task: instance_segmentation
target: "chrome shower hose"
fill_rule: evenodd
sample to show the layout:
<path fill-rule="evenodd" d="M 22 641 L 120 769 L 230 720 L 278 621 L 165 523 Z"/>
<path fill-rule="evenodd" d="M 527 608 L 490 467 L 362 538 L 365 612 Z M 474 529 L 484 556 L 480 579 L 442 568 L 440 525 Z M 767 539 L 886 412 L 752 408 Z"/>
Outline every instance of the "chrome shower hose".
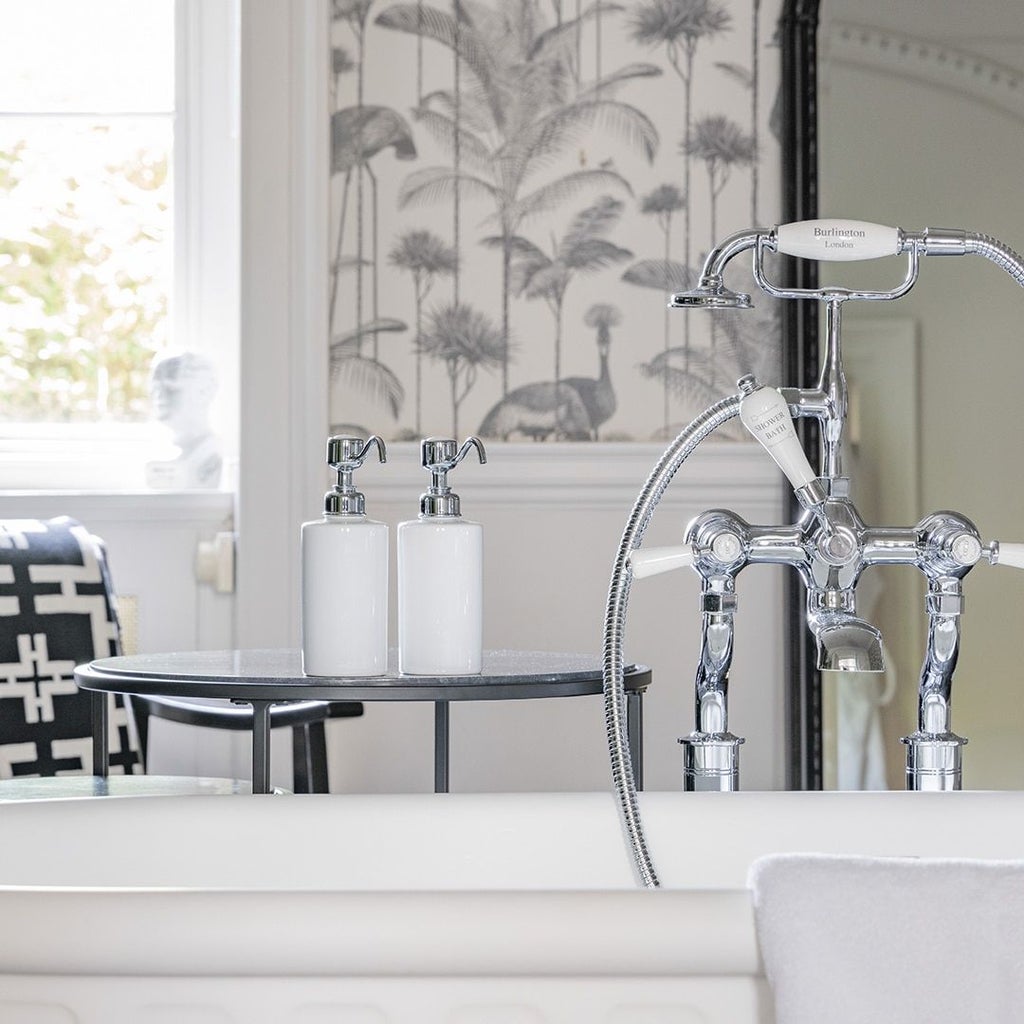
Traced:
<path fill-rule="evenodd" d="M 623 645 L 625 621 L 632 575 L 628 562 L 629 553 L 639 546 L 657 505 L 677 470 L 710 433 L 739 413 L 741 395 L 726 398 L 711 406 L 684 428 L 665 452 L 649 476 L 634 504 L 621 539 L 612 572 L 605 618 L 603 657 L 603 683 L 606 731 L 614 785 L 619 803 L 619 810 L 641 883 L 647 887 L 658 887 L 659 883 L 647 847 L 640 818 L 632 764 L 629 753 L 626 730 Z"/>
<path fill-rule="evenodd" d="M 1007 272 L 1019 285 L 1024 286 L 1024 260 L 1012 249 L 994 237 L 978 233 L 967 233 L 965 240 L 965 245 L 967 252 L 983 256 L 995 263 Z"/>

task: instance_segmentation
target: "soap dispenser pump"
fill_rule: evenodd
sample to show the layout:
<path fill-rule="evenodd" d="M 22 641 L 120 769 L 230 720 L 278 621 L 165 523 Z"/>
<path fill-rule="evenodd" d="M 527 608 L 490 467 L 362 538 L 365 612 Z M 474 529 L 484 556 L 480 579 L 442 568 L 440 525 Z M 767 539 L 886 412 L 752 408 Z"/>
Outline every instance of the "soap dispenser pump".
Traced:
<path fill-rule="evenodd" d="M 326 463 L 337 473 L 337 483 L 324 496 L 324 518 L 301 525 L 302 573 L 302 667 L 305 674 L 320 676 L 377 676 L 387 672 L 388 582 L 388 526 L 366 518 L 364 496 L 353 484 L 353 472 L 362 465 L 373 445 L 377 446 L 380 463 L 386 462 L 386 444 L 376 435 L 367 438 L 341 435 L 328 438 Z"/>
<path fill-rule="evenodd" d="M 431 473 L 430 488 L 421 496 L 419 519 L 399 523 L 397 535 L 398 585 L 399 668 L 402 673 L 424 675 L 458 675 L 479 673 L 482 668 L 483 532 L 482 524 L 461 518 L 460 497 L 451 491 L 447 475 L 475 446 L 481 463 L 486 463 L 485 448 L 478 437 L 469 437 L 460 448 L 454 439 L 430 438 L 421 441 L 421 465 Z"/>

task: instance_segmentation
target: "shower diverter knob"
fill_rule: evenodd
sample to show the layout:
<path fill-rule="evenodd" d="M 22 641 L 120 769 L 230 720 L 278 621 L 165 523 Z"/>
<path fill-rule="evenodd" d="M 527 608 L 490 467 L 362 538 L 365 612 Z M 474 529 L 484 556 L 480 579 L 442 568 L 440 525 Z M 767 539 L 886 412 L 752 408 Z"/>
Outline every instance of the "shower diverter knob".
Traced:
<path fill-rule="evenodd" d="M 757 384 L 754 377 L 741 378 L 739 385 L 744 394 L 740 404 L 740 418 L 746 428 L 765 449 L 789 480 L 802 504 L 809 506 L 820 505 L 825 496 L 796 434 L 788 404 L 777 389 Z"/>
<path fill-rule="evenodd" d="M 679 568 L 688 567 L 694 565 L 694 555 L 691 545 L 682 545 L 632 550 L 627 558 L 632 571 L 633 578 L 641 578 L 663 573 Z"/>

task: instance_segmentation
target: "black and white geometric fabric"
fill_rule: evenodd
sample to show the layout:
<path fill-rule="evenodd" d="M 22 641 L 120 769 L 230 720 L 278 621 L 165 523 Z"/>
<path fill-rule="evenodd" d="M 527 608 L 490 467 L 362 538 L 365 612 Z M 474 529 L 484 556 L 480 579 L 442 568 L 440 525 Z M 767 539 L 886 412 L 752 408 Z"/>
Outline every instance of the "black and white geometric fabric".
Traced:
<path fill-rule="evenodd" d="M 73 677 L 74 668 L 93 659 L 118 654 L 119 631 L 102 543 L 77 521 L 64 517 L 50 520 L 0 520 L 0 778 L 91 773 L 92 761 L 91 695 L 78 690 Z M 135 774 L 143 771 L 137 734 L 123 695 L 109 695 L 110 773 Z"/>

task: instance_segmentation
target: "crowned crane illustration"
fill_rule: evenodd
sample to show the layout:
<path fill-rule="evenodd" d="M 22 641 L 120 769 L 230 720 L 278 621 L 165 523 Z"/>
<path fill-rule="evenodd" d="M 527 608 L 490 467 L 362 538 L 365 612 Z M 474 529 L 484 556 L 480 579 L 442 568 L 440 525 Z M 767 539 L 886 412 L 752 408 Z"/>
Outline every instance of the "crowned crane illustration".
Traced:
<path fill-rule="evenodd" d="M 482 437 L 507 441 L 521 438 L 537 441 L 545 441 L 551 438 L 576 441 L 590 440 L 591 424 L 590 416 L 579 392 L 567 382 L 541 381 L 523 385 L 513 390 L 495 404 L 482 420 L 478 433 Z"/>
<path fill-rule="evenodd" d="M 617 223 L 625 206 L 620 200 L 604 194 L 574 217 L 562 237 L 552 239 L 550 254 L 526 238 L 518 235 L 512 239 L 514 256 L 512 280 L 516 295 L 545 301 L 554 319 L 554 380 L 525 385 L 508 394 L 509 404 L 499 402 L 483 421 L 489 427 L 506 427 L 513 409 L 522 418 L 528 409 L 537 418 L 529 424 L 530 434 L 540 440 L 552 434 L 555 439 L 586 440 L 593 438 L 596 429 L 592 412 L 603 422 L 614 410 L 614 395 L 609 396 L 599 379 L 576 378 L 578 388 L 564 381 L 562 375 L 563 314 L 567 290 L 577 275 L 595 273 L 628 259 L 633 254 L 604 237 Z M 606 404 L 610 396 L 613 408 L 604 416 L 597 407 L 598 402 Z M 484 239 L 485 245 L 502 246 L 503 239 L 497 237 Z M 553 415 L 553 425 L 548 431 L 546 416 Z M 527 420 L 521 419 L 517 428 L 520 433 Z M 562 421 L 563 411 L 568 418 Z"/>
<path fill-rule="evenodd" d="M 609 354 L 611 342 L 610 328 L 621 323 L 621 313 L 614 305 L 599 303 L 591 306 L 584 316 L 584 324 L 597 329 L 597 346 L 599 358 L 599 374 L 597 378 L 567 377 L 563 383 L 577 391 L 587 412 L 590 422 L 591 440 L 599 441 L 599 429 L 615 412 L 617 403 L 609 369 Z"/>

